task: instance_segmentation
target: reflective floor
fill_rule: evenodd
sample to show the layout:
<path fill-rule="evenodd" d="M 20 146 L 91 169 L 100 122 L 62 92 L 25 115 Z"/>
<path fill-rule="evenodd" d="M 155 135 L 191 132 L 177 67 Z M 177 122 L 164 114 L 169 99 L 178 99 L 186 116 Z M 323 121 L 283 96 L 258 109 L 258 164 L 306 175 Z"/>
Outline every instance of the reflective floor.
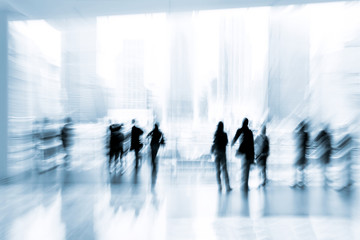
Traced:
<path fill-rule="evenodd" d="M 90 159 L 82 163 L 74 161 L 68 166 L 60 166 L 43 174 L 31 173 L 1 184 L 0 189 L 0 239 L 179 239 L 360 239 L 360 189 L 354 185 L 351 189 L 339 191 L 319 186 L 311 186 L 301 189 L 270 182 L 266 188 L 257 188 L 254 180 L 248 193 L 240 191 L 239 184 L 235 179 L 231 182 L 233 189 L 231 193 L 218 192 L 214 175 L 201 179 L 196 170 L 177 173 L 176 177 L 161 164 L 156 185 L 152 189 L 149 163 L 146 159 L 137 174 L 131 164 L 123 175 L 114 171 L 110 175 L 104 161 Z"/>

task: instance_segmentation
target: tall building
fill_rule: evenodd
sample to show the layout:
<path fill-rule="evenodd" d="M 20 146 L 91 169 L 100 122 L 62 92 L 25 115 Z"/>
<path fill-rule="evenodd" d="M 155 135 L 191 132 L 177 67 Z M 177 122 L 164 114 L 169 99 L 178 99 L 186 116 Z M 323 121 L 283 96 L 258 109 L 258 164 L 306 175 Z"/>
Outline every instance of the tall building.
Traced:
<path fill-rule="evenodd" d="M 74 19 L 68 19 L 53 21 L 50 22 L 62 32 L 62 81 L 64 100 L 65 111 L 66 115 L 70 115 L 75 121 L 94 121 L 105 116 L 107 112 L 107 106 L 105 106 L 104 92 L 101 80 L 97 75 L 96 70 L 97 55 L 96 57 L 97 31 L 96 18 L 87 18 L 82 20 Z"/>
<path fill-rule="evenodd" d="M 114 105 L 118 108 L 123 109 L 148 109 L 150 106 L 149 92 L 146 88 L 144 84 L 144 63 L 145 59 L 144 52 L 144 39 L 124 39 L 122 43 L 123 47 L 123 51 L 119 55 L 118 60 L 117 79 L 118 83 L 114 98 L 118 102 Z"/>
<path fill-rule="evenodd" d="M 194 45 L 192 19 L 191 13 L 183 14 L 174 13 L 169 16 L 169 20 L 172 27 L 170 53 L 170 90 L 167 97 L 168 101 L 168 120 L 172 121 L 181 120 L 192 120 L 194 115 L 193 104 L 193 81 L 195 80 L 193 76 L 193 71 L 194 53 L 193 49 Z"/>

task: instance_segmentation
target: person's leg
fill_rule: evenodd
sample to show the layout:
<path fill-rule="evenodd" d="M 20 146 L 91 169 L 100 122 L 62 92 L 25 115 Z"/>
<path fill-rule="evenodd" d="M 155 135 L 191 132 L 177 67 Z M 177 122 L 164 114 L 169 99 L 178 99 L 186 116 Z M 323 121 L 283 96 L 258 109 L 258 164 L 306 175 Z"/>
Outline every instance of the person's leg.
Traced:
<path fill-rule="evenodd" d="M 301 165 L 299 169 L 300 171 L 300 181 L 298 185 L 301 187 L 304 187 L 305 185 L 305 165 L 303 165 L 305 164 Z"/>
<path fill-rule="evenodd" d="M 218 185 L 218 189 L 220 190 L 222 189 L 221 182 L 221 178 L 220 176 L 221 172 L 220 163 L 220 159 L 218 155 L 216 155 L 215 159 L 216 173 L 216 177 Z"/>
<path fill-rule="evenodd" d="M 119 158 L 119 150 L 116 150 L 114 156 L 115 156 L 114 159 L 114 166 L 116 172 L 117 165 Z"/>
<path fill-rule="evenodd" d="M 258 159 L 258 165 L 260 181 L 261 181 L 260 186 L 265 186 L 266 182 L 267 182 L 266 169 L 266 158 L 264 157 L 262 157 Z"/>
<path fill-rule="evenodd" d="M 330 182 L 329 178 L 328 177 L 327 171 L 328 167 L 328 165 L 330 162 L 330 153 L 329 153 L 325 155 L 325 157 L 323 165 L 323 169 L 322 169 L 323 171 L 324 185 L 328 185 Z"/>
<path fill-rule="evenodd" d="M 123 161 L 124 151 L 122 147 L 120 149 L 120 166 L 123 166 Z"/>
<path fill-rule="evenodd" d="M 139 165 L 139 150 L 137 149 L 134 150 L 135 154 L 135 168 L 138 169 Z"/>
<path fill-rule="evenodd" d="M 156 150 L 154 146 L 151 146 L 151 162 L 152 170 L 153 174 L 155 172 L 156 164 L 155 159 L 156 161 Z"/>
<path fill-rule="evenodd" d="M 326 169 L 327 165 L 324 161 L 321 166 L 323 181 L 323 185 L 326 186 L 327 186 L 328 182 L 327 180 Z"/>
<path fill-rule="evenodd" d="M 299 168 L 297 164 L 296 163 L 293 167 L 294 172 L 293 179 L 293 185 L 292 183 L 291 187 L 297 187 L 298 185 L 298 174 L 299 170 L 298 170 Z"/>
<path fill-rule="evenodd" d="M 156 183 L 157 178 L 158 164 L 157 158 L 157 154 L 159 147 L 160 146 L 154 145 L 151 146 L 151 150 L 152 160 L 151 158 L 152 166 L 152 188 L 154 188 Z"/>
<path fill-rule="evenodd" d="M 244 190 L 248 190 L 248 183 L 249 177 L 250 165 L 249 165 L 247 160 L 245 156 L 243 156 L 242 163 L 242 186 Z"/>
<path fill-rule="evenodd" d="M 114 156 L 114 152 L 111 148 L 109 154 L 108 168 L 110 169 L 113 156 Z"/>
<path fill-rule="evenodd" d="M 347 180 L 346 187 L 351 187 L 353 185 L 352 170 L 352 162 L 351 149 L 345 156 L 346 166 L 347 176 Z"/>
<path fill-rule="evenodd" d="M 64 142 L 63 142 L 64 158 L 63 157 L 64 161 L 64 165 L 67 166 L 69 165 L 70 156 L 69 151 L 69 146 Z"/>
<path fill-rule="evenodd" d="M 267 176 L 267 169 L 266 160 L 265 162 L 262 169 L 263 179 L 263 185 L 266 185 L 267 181 L 268 183 Z"/>
<path fill-rule="evenodd" d="M 155 164 L 155 169 L 157 173 L 158 167 L 158 160 L 157 156 L 158 152 L 160 146 L 158 145 L 157 144 L 155 151 L 155 156 L 154 160 Z"/>
<path fill-rule="evenodd" d="M 152 166 L 151 179 L 152 177 L 151 184 L 153 190 L 154 188 L 156 183 L 157 177 L 157 162 L 155 157 L 153 162 L 152 160 Z"/>
<path fill-rule="evenodd" d="M 264 168 L 263 164 L 259 163 L 256 164 L 258 165 L 256 165 L 259 171 L 259 174 L 258 174 L 260 181 L 259 188 L 261 185 L 262 187 L 264 182 L 263 177 L 264 179 L 263 174 L 263 166 Z"/>
<path fill-rule="evenodd" d="M 231 189 L 229 181 L 229 179 L 227 167 L 227 162 L 226 155 L 225 153 L 222 157 L 221 162 L 222 160 L 222 169 L 225 180 L 225 184 L 226 184 L 227 191 L 230 191 Z"/>
<path fill-rule="evenodd" d="M 245 182 L 245 189 L 249 189 L 249 184 L 248 186 L 249 181 L 250 169 L 250 165 L 248 162 L 246 166 Z"/>

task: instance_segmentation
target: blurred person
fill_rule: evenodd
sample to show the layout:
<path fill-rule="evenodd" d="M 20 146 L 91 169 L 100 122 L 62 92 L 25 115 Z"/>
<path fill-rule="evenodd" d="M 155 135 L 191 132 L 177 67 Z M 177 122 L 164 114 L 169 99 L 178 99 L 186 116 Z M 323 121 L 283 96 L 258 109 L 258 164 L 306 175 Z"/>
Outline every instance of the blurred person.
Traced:
<path fill-rule="evenodd" d="M 140 140 L 141 135 L 144 133 L 142 129 L 136 126 L 136 121 L 134 118 L 132 121 L 133 126 L 131 132 L 131 143 L 130 150 L 135 152 L 135 168 L 136 170 L 139 168 L 140 154 L 140 150 L 142 149 L 143 145 Z"/>
<path fill-rule="evenodd" d="M 61 130 L 61 137 L 63 148 L 65 152 L 65 159 L 67 160 L 70 156 L 70 149 L 73 144 L 73 138 L 74 136 L 73 131 L 74 131 L 73 127 L 73 123 L 71 118 L 69 117 L 65 119 L 65 124 Z"/>
<path fill-rule="evenodd" d="M 337 146 L 338 151 L 340 151 L 342 156 L 342 161 L 344 161 L 346 174 L 345 179 L 345 183 L 342 189 L 345 189 L 351 187 L 352 183 L 351 169 L 352 165 L 352 157 L 353 143 L 353 139 L 352 134 L 348 130 L 338 143 Z"/>
<path fill-rule="evenodd" d="M 119 151 L 120 165 L 122 168 L 124 164 L 124 162 L 123 161 L 125 153 L 124 146 L 125 136 L 123 132 L 123 126 L 125 125 L 121 124 L 120 124 L 118 132 Z"/>
<path fill-rule="evenodd" d="M 221 178 L 220 176 L 221 174 L 221 170 L 223 173 L 223 177 L 225 180 L 226 189 L 229 193 L 232 189 L 230 186 L 228 173 L 227 166 L 226 151 L 226 147 L 228 143 L 228 139 L 227 134 L 224 130 L 224 125 L 222 121 L 220 121 L 217 126 L 217 130 L 215 131 L 212 148 L 211 149 L 211 153 L 215 155 L 216 173 L 217 180 L 219 192 L 220 191 L 222 190 Z"/>
<path fill-rule="evenodd" d="M 123 154 L 122 143 L 124 139 L 124 135 L 121 132 L 122 125 L 120 124 L 112 124 L 110 127 L 111 134 L 110 135 L 110 144 L 109 161 L 108 166 L 110 171 L 112 162 L 114 162 L 114 168 L 116 172 L 116 168 L 119 157 L 123 158 L 122 157 Z"/>
<path fill-rule="evenodd" d="M 329 180 L 327 176 L 327 169 L 330 162 L 332 149 L 331 137 L 328 126 L 325 126 L 325 128 L 319 132 L 319 134 L 315 137 L 314 142 L 319 156 L 320 162 L 322 166 L 323 180 L 324 178 L 324 185 L 327 186 L 329 182 Z"/>
<path fill-rule="evenodd" d="M 156 182 L 156 178 L 158 167 L 157 155 L 160 145 L 165 145 L 165 141 L 163 133 L 159 130 L 159 125 L 157 122 L 154 126 L 154 128 L 147 136 L 147 138 L 151 138 L 150 146 L 151 148 L 151 156 L 152 176 L 152 186 L 153 188 Z"/>
<path fill-rule="evenodd" d="M 305 186 L 305 173 L 304 171 L 307 165 L 307 154 L 309 143 L 309 135 L 307 131 L 307 123 L 303 120 L 296 128 L 294 133 L 296 142 L 297 153 L 295 163 L 294 165 L 295 169 L 294 183 L 291 187 L 301 187 L 301 188 Z M 300 173 L 300 181 L 299 178 L 298 173 L 299 175 Z"/>
<path fill-rule="evenodd" d="M 106 129 L 106 137 L 105 142 L 107 149 L 110 149 L 110 142 L 111 136 L 112 122 L 110 119 L 108 122 L 108 127 Z M 109 152 L 107 152 L 107 155 L 109 155 Z"/>
<path fill-rule="evenodd" d="M 239 137 L 241 137 L 239 149 L 237 151 L 237 155 L 241 156 L 242 160 L 242 165 L 241 169 L 242 173 L 242 186 L 243 190 L 247 191 L 249 188 L 248 184 L 250 171 L 250 167 L 254 162 L 254 143 L 253 134 L 251 130 L 250 130 L 248 126 L 248 122 L 249 122 L 247 118 L 244 118 L 243 122 L 242 127 L 238 129 L 232 141 L 231 147 L 232 146 L 233 146 Z"/>
<path fill-rule="evenodd" d="M 265 186 L 268 180 L 267 179 L 266 169 L 267 163 L 267 159 L 269 155 L 270 152 L 269 141 L 268 137 L 266 135 L 266 126 L 264 125 L 261 130 L 261 132 L 255 139 L 255 151 L 256 163 L 257 165 L 260 169 L 260 174 L 263 180 L 260 186 Z"/>
<path fill-rule="evenodd" d="M 35 160 L 35 164 L 37 169 L 39 173 L 49 170 L 57 166 L 57 156 L 60 152 L 64 152 L 64 146 L 62 140 L 62 129 L 64 129 L 53 123 L 55 121 L 45 117 L 40 128 L 39 126 L 39 131 L 37 145 L 36 149 L 37 153 L 40 158 Z M 69 156 L 65 156 L 64 162 L 66 165 Z M 64 138 L 64 140 L 68 140 L 70 138 Z M 69 141 L 64 143 L 69 145 Z"/>

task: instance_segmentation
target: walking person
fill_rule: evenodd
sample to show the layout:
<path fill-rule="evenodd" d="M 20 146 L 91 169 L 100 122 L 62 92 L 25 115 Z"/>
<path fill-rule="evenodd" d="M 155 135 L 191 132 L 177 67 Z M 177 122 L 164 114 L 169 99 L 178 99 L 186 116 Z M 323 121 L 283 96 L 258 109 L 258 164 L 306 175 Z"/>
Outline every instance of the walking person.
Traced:
<path fill-rule="evenodd" d="M 125 153 L 124 146 L 125 136 L 123 132 L 123 130 L 122 130 L 124 125 L 122 124 L 120 124 L 118 132 L 119 151 L 120 165 L 121 169 L 123 167 L 124 163 L 124 157 Z"/>
<path fill-rule="evenodd" d="M 256 163 L 257 165 L 260 169 L 260 173 L 262 180 L 262 184 L 261 182 L 260 186 L 265 186 L 267 182 L 267 171 L 266 173 L 267 165 L 267 159 L 269 155 L 270 152 L 269 141 L 268 137 L 266 135 L 266 126 L 264 125 L 261 130 L 261 133 L 256 137 L 255 142 L 255 151 Z"/>
<path fill-rule="evenodd" d="M 113 161 L 114 163 L 114 168 L 116 172 L 116 167 L 118 160 L 118 159 L 121 154 L 121 158 L 123 154 L 122 144 L 124 137 L 124 136 L 121 132 L 122 125 L 116 124 L 112 124 L 110 127 L 110 132 L 111 130 L 110 137 L 110 142 L 109 161 L 108 165 L 109 169 L 110 172 L 111 170 L 111 166 Z"/>
<path fill-rule="evenodd" d="M 238 129 L 232 141 L 231 147 L 232 146 L 233 146 L 237 140 L 241 137 L 242 141 L 241 140 L 239 148 L 237 151 L 237 155 L 240 155 L 242 159 L 242 170 L 241 168 L 242 176 L 242 182 L 241 182 L 243 190 L 248 191 L 249 187 L 248 184 L 250 171 L 250 167 L 254 162 L 254 143 L 253 134 L 251 130 L 250 130 L 248 126 L 248 122 L 249 122 L 247 118 L 244 118 L 243 122 L 242 127 Z"/>
<path fill-rule="evenodd" d="M 225 179 L 226 191 L 228 192 L 232 190 L 230 186 L 228 173 L 227 169 L 226 148 L 228 141 L 227 133 L 225 132 L 224 131 L 224 126 L 223 122 L 220 121 L 218 124 L 217 129 L 214 135 L 213 145 L 212 146 L 211 151 L 215 156 L 216 174 L 219 192 L 220 191 L 222 190 L 221 177 L 221 171 L 223 174 L 223 178 Z"/>
<path fill-rule="evenodd" d="M 327 169 L 330 162 L 331 155 L 332 149 L 331 136 L 327 125 L 325 128 L 319 132 L 319 133 L 314 140 L 322 167 L 322 170 L 324 182 L 324 186 L 326 186 L 329 184 L 329 180 L 327 176 Z"/>
<path fill-rule="evenodd" d="M 309 142 L 309 135 L 307 131 L 307 123 L 303 121 L 298 126 L 295 130 L 296 145 L 297 149 L 297 154 L 295 164 L 295 170 L 294 185 L 291 187 L 298 187 L 303 188 L 305 185 L 305 169 L 307 165 L 307 158 Z"/>
<path fill-rule="evenodd" d="M 74 140 L 74 128 L 72 120 L 69 116 L 65 119 L 65 123 L 61 130 L 61 138 L 63 147 L 65 154 L 64 158 L 65 162 L 65 165 L 70 163 L 68 161 L 70 157 L 70 148 L 72 147 Z"/>
<path fill-rule="evenodd" d="M 142 149 L 143 145 L 140 140 L 141 135 L 144 133 L 142 129 L 136 126 L 136 121 L 134 118 L 132 121 L 133 126 L 131 132 L 131 145 L 130 150 L 133 150 L 135 153 L 135 168 L 136 170 L 139 168 L 140 154 L 140 150 Z"/>
<path fill-rule="evenodd" d="M 338 190 L 343 190 L 347 189 L 351 187 L 353 183 L 352 174 L 353 155 L 354 147 L 354 138 L 351 134 L 355 131 L 351 131 L 348 129 L 346 130 L 340 130 L 342 135 L 343 134 L 344 134 L 342 138 L 338 142 L 336 147 L 338 154 L 342 156 L 341 159 L 343 165 L 344 163 L 345 167 L 343 173 L 344 174 L 341 179 L 344 181 L 341 185 L 342 185 L 341 189 Z"/>
<path fill-rule="evenodd" d="M 147 138 L 151 138 L 150 146 L 151 150 L 151 156 L 152 176 L 152 187 L 154 187 L 156 182 L 156 179 L 158 168 L 157 154 L 159 149 L 160 145 L 165 145 L 165 140 L 163 134 L 159 129 L 159 125 L 157 122 L 154 126 L 154 128 L 147 136 Z"/>

